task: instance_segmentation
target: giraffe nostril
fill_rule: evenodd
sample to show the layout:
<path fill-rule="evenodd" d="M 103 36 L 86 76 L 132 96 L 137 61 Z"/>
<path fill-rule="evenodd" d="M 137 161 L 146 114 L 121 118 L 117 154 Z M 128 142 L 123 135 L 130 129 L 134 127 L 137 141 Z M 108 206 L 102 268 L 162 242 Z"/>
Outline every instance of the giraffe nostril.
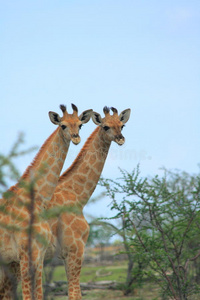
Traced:
<path fill-rule="evenodd" d="M 120 134 L 116 136 L 116 139 L 119 140 L 123 140 L 124 138 L 122 134 Z"/>
<path fill-rule="evenodd" d="M 72 138 L 78 138 L 79 136 L 79 134 L 72 134 Z"/>

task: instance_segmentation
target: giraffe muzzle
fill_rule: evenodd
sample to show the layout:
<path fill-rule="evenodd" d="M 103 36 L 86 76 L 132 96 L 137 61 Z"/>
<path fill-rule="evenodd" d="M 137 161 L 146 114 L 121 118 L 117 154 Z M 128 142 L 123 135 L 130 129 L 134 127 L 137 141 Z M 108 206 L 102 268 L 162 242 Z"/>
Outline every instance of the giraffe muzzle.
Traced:
<path fill-rule="evenodd" d="M 125 140 L 124 136 L 121 134 L 116 136 L 115 137 L 114 141 L 119 145 L 120 145 L 120 146 L 124 144 Z"/>
<path fill-rule="evenodd" d="M 72 134 L 71 137 L 72 142 L 76 145 L 80 143 L 81 139 L 79 135 L 80 134 Z"/>

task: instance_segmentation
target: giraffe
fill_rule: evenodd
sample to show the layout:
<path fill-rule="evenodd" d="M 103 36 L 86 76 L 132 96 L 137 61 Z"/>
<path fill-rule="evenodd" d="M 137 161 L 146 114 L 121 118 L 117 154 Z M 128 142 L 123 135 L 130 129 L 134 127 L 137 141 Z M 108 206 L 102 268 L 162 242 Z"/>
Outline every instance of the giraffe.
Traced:
<path fill-rule="evenodd" d="M 71 140 L 76 146 L 80 141 L 79 130 L 83 124 L 88 122 L 91 116 L 92 110 L 86 110 L 79 117 L 77 107 L 72 103 L 73 114 L 69 114 L 64 105 L 60 105 L 64 117 L 60 117 L 57 113 L 50 111 L 49 116 L 52 123 L 58 126 L 56 130 L 51 134 L 40 149 L 32 163 L 25 171 L 18 183 L 9 189 L 10 197 L 1 199 L 0 204 L 5 208 L 0 213 L 0 259 L 6 267 L 1 267 L 0 278 L 0 299 L 13 299 L 14 295 L 13 279 L 10 275 L 14 276 L 14 281 L 22 279 L 22 291 L 24 300 L 32 299 L 39 300 L 43 298 L 42 291 L 42 277 L 43 261 L 46 250 L 51 238 L 51 231 L 48 222 L 40 215 L 47 207 L 50 200 L 55 190 Z M 32 182 L 34 180 L 34 185 L 32 191 L 27 188 Z M 29 231 L 32 230 L 31 241 Z M 30 229 L 30 221 L 32 218 L 32 225 Z M 31 261 L 29 255 L 31 253 Z M 11 272 L 7 272 L 8 268 Z"/>
<path fill-rule="evenodd" d="M 125 141 L 121 131 L 125 124 L 128 120 L 130 115 L 130 109 L 123 110 L 119 116 L 116 108 L 111 108 L 114 114 L 110 114 L 110 108 L 104 107 L 105 118 L 101 118 L 101 115 L 95 112 L 92 113 L 92 118 L 97 127 L 87 140 L 74 162 L 62 175 L 59 179 L 55 192 L 48 206 L 48 210 L 59 206 L 67 208 L 69 210 L 60 214 L 58 218 L 51 219 L 49 222 L 52 232 L 52 240 L 46 254 L 47 259 L 55 253 L 64 260 L 65 269 L 68 281 L 68 290 L 69 300 L 77 300 L 82 299 L 80 287 L 80 275 L 85 245 L 87 241 L 89 233 L 89 226 L 83 214 L 83 209 L 95 189 L 99 179 L 112 141 L 114 141 L 119 145 L 123 145 Z"/>

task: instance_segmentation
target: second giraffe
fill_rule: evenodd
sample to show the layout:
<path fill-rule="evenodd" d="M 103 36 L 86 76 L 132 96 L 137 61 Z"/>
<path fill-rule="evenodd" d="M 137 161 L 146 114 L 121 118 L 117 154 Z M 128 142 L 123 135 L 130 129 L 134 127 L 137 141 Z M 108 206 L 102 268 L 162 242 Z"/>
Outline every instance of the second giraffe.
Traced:
<path fill-rule="evenodd" d="M 85 245 L 87 241 L 89 233 L 89 226 L 83 214 L 83 209 L 95 189 L 99 179 L 112 141 L 114 141 L 119 145 L 124 144 L 125 139 L 121 132 L 125 124 L 128 120 L 130 116 L 130 109 L 126 109 L 119 114 L 116 108 L 110 108 L 114 112 L 111 116 L 109 107 L 104 107 L 103 111 L 106 116 L 102 119 L 100 113 L 92 112 L 92 118 L 97 127 L 87 140 L 79 154 L 73 163 L 63 174 L 60 178 L 54 194 L 47 208 L 52 209 L 59 206 L 68 208 L 68 212 L 64 212 L 57 218 L 50 220 L 50 225 L 53 235 L 51 245 L 47 252 L 46 256 L 53 252 L 57 253 L 59 257 L 63 259 L 66 271 L 68 282 L 68 290 L 69 300 L 78 300 L 82 299 L 80 285 L 80 275 Z M 69 209 L 76 208 L 77 212 Z"/>

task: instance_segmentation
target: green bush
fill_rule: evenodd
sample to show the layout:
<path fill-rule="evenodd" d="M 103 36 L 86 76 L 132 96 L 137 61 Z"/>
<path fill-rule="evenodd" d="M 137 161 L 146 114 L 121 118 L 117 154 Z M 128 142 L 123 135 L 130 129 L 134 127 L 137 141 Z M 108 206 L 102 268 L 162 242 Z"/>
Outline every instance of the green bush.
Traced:
<path fill-rule="evenodd" d="M 161 291 L 162 299 L 189 299 L 189 296 L 199 292 L 198 284 L 200 281 L 199 262 L 200 252 L 199 248 L 200 232 L 200 175 L 191 175 L 185 172 L 163 170 L 164 173 L 162 177 L 156 176 L 152 178 L 141 178 L 139 174 L 139 167 L 131 173 L 121 170 L 121 178 L 115 180 L 105 179 L 101 179 L 100 184 L 105 187 L 107 194 L 112 200 L 112 209 L 115 213 L 115 219 L 120 220 L 121 224 L 121 229 L 117 228 L 116 232 L 122 236 L 125 249 L 129 261 L 125 288 L 123 293 L 128 294 L 136 286 L 140 286 L 145 283 L 146 278 L 160 285 Z"/>

